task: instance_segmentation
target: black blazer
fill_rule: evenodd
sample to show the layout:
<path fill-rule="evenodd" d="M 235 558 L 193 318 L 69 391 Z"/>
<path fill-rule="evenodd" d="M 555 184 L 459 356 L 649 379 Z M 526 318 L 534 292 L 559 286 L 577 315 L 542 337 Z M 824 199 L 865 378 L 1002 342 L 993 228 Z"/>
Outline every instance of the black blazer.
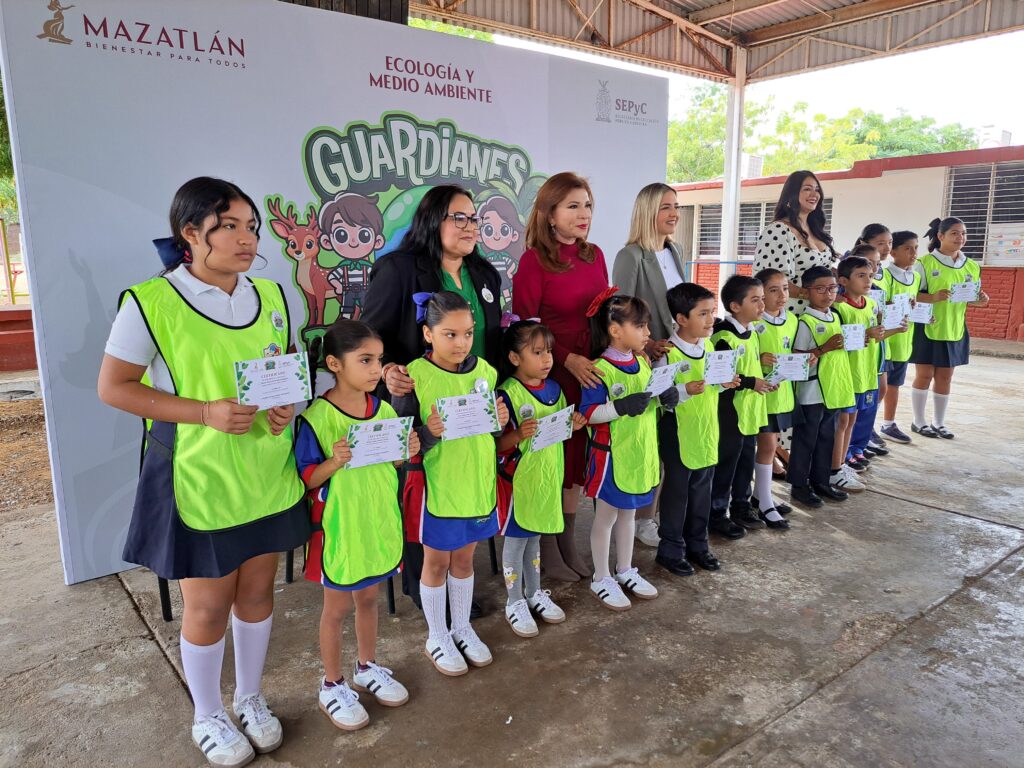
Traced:
<path fill-rule="evenodd" d="M 425 348 L 421 329 L 416 321 L 416 307 L 411 296 L 419 292 L 435 292 L 441 290 L 439 267 L 414 253 L 398 250 L 384 256 L 373 265 L 360 319 L 376 331 L 383 340 L 385 361 L 405 365 L 423 354 Z M 496 268 L 476 253 L 467 257 L 464 261 L 478 295 L 485 317 L 485 358 L 494 368 L 499 368 L 501 323 L 501 280 Z M 491 300 L 487 301 L 483 292 L 486 287 Z"/>

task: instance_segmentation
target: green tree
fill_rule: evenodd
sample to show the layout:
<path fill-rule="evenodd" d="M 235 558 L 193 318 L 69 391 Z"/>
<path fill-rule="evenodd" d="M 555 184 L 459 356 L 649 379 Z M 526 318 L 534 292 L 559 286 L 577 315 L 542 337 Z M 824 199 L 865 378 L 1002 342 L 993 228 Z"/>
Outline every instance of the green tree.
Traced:
<path fill-rule="evenodd" d="M 873 157 L 889 157 L 975 149 L 979 146 L 978 136 L 974 130 L 957 123 L 938 126 L 936 119 L 929 117 L 915 118 L 901 109 L 896 117 L 887 119 L 880 113 L 852 110 L 849 115 L 855 122 L 854 131 L 858 141 L 872 144 L 877 148 Z"/>
<path fill-rule="evenodd" d="M 438 32 L 489 42 L 493 42 L 493 35 L 488 32 L 484 32 L 447 24 L 443 22 L 413 17 L 409 17 L 408 26 L 415 28 Z"/>
<path fill-rule="evenodd" d="M 799 102 L 788 112 L 781 113 L 776 120 L 774 133 L 761 138 L 755 151 L 764 157 L 763 175 L 784 175 L 799 169 L 824 170 L 837 170 L 851 167 L 854 162 L 875 157 L 876 145 L 860 139 L 856 132 L 856 117 L 853 112 L 838 118 L 831 118 L 820 113 L 807 117 L 807 103 Z"/>

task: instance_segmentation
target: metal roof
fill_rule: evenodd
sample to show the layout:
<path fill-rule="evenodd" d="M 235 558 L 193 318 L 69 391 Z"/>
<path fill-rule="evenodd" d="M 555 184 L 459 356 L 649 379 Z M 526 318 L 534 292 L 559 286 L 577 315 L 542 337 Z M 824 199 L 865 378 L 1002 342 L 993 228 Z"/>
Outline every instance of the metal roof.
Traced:
<path fill-rule="evenodd" d="M 746 49 L 747 82 L 767 79 L 1012 31 L 1024 28 L 1024 0 L 436 0 L 434 0 L 410 0 L 409 13 L 414 16 L 436 19 L 461 26 L 527 38 L 720 81 L 730 81 L 736 77 L 737 49 Z"/>

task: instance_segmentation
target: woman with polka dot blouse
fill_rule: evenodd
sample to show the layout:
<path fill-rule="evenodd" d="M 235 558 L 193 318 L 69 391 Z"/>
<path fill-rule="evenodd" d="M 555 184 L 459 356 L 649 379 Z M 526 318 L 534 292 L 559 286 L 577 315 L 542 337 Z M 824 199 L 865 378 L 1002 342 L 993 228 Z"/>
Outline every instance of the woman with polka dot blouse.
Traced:
<path fill-rule="evenodd" d="M 826 221 L 822 205 L 823 195 L 818 179 L 811 171 L 796 171 L 788 177 L 783 187 L 775 209 L 773 222 L 762 231 L 757 242 L 753 266 L 753 273 L 769 268 L 781 270 L 788 278 L 790 299 L 786 309 L 800 315 L 806 305 L 806 290 L 800 286 L 801 274 L 813 266 L 836 267 L 838 260 L 831 237 L 826 230 Z"/>

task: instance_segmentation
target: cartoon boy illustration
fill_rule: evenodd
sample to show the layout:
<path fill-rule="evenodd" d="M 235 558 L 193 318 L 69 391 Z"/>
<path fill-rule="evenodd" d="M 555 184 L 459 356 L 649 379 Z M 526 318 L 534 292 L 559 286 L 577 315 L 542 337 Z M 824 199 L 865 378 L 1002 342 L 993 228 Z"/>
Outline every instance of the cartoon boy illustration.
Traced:
<path fill-rule="evenodd" d="M 515 205 L 502 195 L 495 195 L 486 199 L 480 206 L 477 212 L 480 219 L 480 225 L 478 237 L 484 255 L 491 264 L 495 266 L 501 276 L 501 304 L 503 309 L 509 309 L 511 305 L 512 291 L 512 279 L 518 266 L 519 259 L 525 251 L 525 230 L 521 222 Z"/>
<path fill-rule="evenodd" d="M 328 274 L 328 281 L 335 290 L 340 304 L 339 317 L 358 319 L 368 285 L 369 273 L 375 251 L 384 247 L 383 217 L 377 206 L 376 195 L 366 196 L 355 193 L 341 193 L 322 207 L 319 214 L 320 244 L 323 249 L 335 252 L 343 261 Z"/>

